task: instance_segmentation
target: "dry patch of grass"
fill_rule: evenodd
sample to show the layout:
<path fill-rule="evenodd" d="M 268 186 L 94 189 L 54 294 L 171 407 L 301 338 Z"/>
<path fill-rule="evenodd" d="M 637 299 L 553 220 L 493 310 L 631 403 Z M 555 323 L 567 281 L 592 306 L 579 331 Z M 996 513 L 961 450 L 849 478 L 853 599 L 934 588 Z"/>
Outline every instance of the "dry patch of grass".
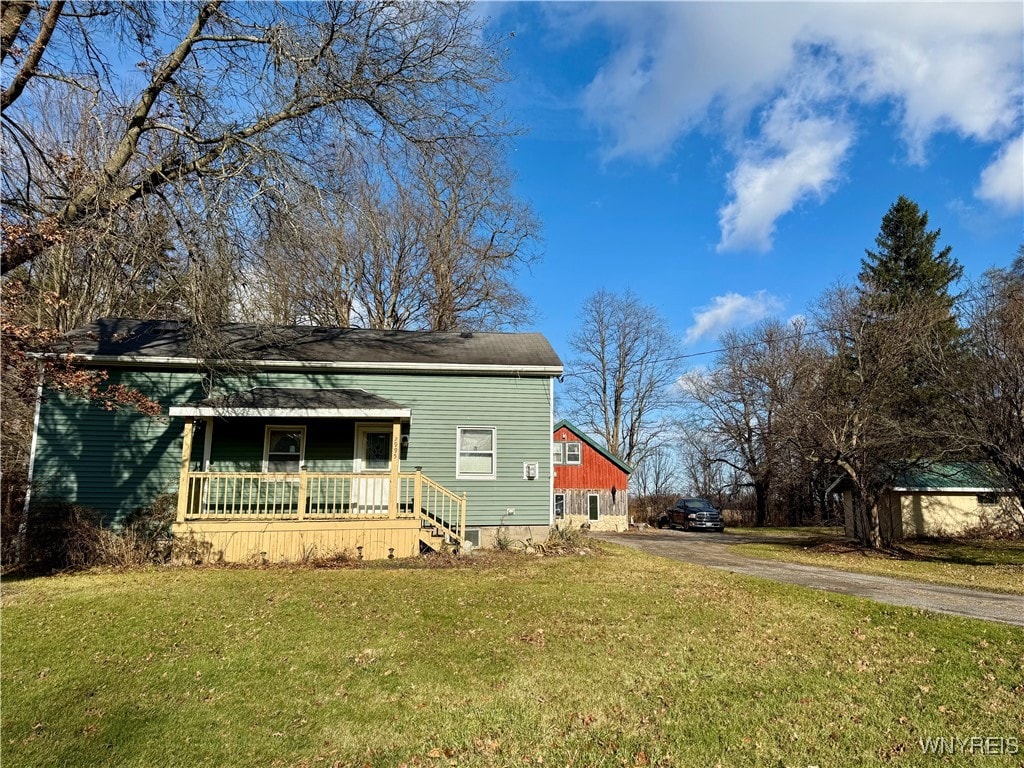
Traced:
<path fill-rule="evenodd" d="M 731 766 L 934 765 L 917 742 L 935 736 L 1022 738 L 1024 730 L 1024 634 L 1016 628 L 911 610 L 704 569 L 609 546 L 599 556 L 546 557 L 505 555 L 454 568 L 232 569 L 166 569 L 44 578 L 5 584 L 2 723 L 4 763 L 22 766 L 525 766 Z M 1020 758 L 986 757 L 985 765 L 1017 765 Z"/>
<path fill-rule="evenodd" d="M 772 559 L 862 573 L 902 578 L 930 583 L 979 589 L 1010 594 L 1024 594 L 1024 539 L 934 539 L 906 540 L 893 549 L 881 551 L 865 548 L 843 537 L 841 533 L 816 529 L 788 529 L 758 531 L 745 528 L 741 533 L 765 538 L 760 543 L 735 544 L 737 550 L 758 558 Z"/>

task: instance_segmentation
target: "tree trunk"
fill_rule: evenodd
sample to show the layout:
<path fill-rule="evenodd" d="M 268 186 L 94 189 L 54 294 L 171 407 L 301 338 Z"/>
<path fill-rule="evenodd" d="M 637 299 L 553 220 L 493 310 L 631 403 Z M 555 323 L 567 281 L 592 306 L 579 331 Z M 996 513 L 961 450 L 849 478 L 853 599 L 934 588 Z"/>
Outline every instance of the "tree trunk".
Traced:
<path fill-rule="evenodd" d="M 765 527 L 767 520 L 769 482 L 764 480 L 755 480 L 754 484 L 755 498 L 755 527 Z"/>
<path fill-rule="evenodd" d="M 880 522 L 878 503 L 876 499 L 870 499 L 857 489 L 853 490 L 854 519 L 855 523 L 855 536 L 860 544 L 876 549 L 881 548 L 884 544 Z"/>

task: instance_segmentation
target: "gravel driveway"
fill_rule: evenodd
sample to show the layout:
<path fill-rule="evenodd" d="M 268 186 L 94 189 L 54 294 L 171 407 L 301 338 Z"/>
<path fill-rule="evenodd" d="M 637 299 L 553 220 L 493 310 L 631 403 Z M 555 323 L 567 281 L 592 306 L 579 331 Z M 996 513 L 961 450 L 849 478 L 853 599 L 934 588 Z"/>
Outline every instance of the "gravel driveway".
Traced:
<path fill-rule="evenodd" d="M 1024 626 L 1024 596 L 1007 595 L 977 590 L 937 585 L 888 577 L 854 573 L 813 566 L 757 559 L 738 552 L 732 545 L 764 541 L 779 542 L 778 536 L 769 539 L 756 536 L 652 529 L 619 534 L 593 532 L 591 537 L 640 550 L 647 553 L 700 565 L 826 591 L 868 598 L 880 602 Z"/>

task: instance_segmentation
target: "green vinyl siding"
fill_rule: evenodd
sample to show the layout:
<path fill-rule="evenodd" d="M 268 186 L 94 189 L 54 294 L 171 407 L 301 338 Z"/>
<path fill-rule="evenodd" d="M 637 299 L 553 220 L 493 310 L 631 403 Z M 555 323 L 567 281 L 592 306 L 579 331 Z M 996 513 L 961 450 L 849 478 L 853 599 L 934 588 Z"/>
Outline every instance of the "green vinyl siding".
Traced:
<path fill-rule="evenodd" d="M 266 430 L 267 426 L 302 426 L 306 428 L 305 451 L 305 466 L 309 472 L 351 472 L 353 468 L 354 421 L 338 419 L 312 419 L 290 418 L 268 419 L 244 417 L 246 418 L 213 419 L 213 438 L 211 442 L 210 472 L 257 472 L 262 470 Z"/>
<path fill-rule="evenodd" d="M 361 388 L 411 409 L 408 449 L 403 457 L 402 468 L 408 471 L 419 465 L 428 476 L 456 493 L 466 493 L 468 502 L 467 524 L 472 526 L 497 525 L 503 522 L 512 525 L 549 525 L 550 517 L 551 382 L 548 378 L 395 374 L 343 374 L 263 372 L 221 382 L 226 388 L 247 389 L 255 387 Z M 457 428 L 461 426 L 496 427 L 497 477 L 493 480 L 456 480 Z M 523 480 L 523 462 L 538 462 L 541 468 L 537 480 Z M 515 508 L 514 516 L 505 517 L 507 508 Z"/>
<path fill-rule="evenodd" d="M 411 409 L 412 418 L 402 429 L 410 436 L 408 448 L 403 450 L 401 470 L 410 472 L 418 465 L 428 477 L 468 499 L 467 525 L 547 525 L 550 523 L 550 379 L 497 376 L 260 372 L 217 380 L 218 391 L 259 387 L 361 388 Z M 62 498 L 104 511 L 115 520 L 163 493 L 176 491 L 180 464 L 183 418 L 145 417 L 133 411 L 107 412 L 81 399 L 49 394 L 42 407 L 37 450 L 35 486 L 39 495 Z M 211 471 L 260 471 L 267 423 L 306 425 L 306 466 L 311 472 L 351 471 L 356 421 L 339 419 L 266 419 L 248 418 L 213 419 Z M 201 375 L 191 372 L 111 370 L 109 381 L 139 388 L 167 407 L 202 400 Z M 495 427 L 498 475 L 492 480 L 456 480 L 457 427 Z M 200 469 L 205 435 L 200 427 L 196 433 L 192 454 L 193 469 Z M 538 462 L 541 471 L 535 480 L 523 480 L 523 462 Z M 514 516 L 506 517 L 507 508 L 515 508 Z"/>
<path fill-rule="evenodd" d="M 33 490 L 35 501 L 66 500 L 103 512 L 108 522 L 116 522 L 135 509 L 150 504 L 159 494 L 176 492 L 179 478 L 183 427 L 183 421 L 166 416 L 169 405 L 201 398 L 201 377 L 194 374 L 162 371 L 148 372 L 111 370 L 107 381 L 139 389 L 162 404 L 163 415 L 156 417 L 143 416 L 133 409 L 107 411 L 80 397 L 46 390 L 41 407 L 34 467 Z"/>

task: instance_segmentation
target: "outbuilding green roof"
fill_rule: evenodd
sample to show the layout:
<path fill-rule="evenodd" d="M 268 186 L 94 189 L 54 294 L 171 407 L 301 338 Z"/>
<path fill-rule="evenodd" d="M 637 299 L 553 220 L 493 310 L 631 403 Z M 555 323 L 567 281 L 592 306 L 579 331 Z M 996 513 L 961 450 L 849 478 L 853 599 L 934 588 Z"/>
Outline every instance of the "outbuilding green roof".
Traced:
<path fill-rule="evenodd" d="M 989 492 L 1001 490 L 1005 484 L 990 465 L 976 462 L 953 462 L 949 463 L 935 463 L 904 471 L 894 479 L 892 486 L 895 491 L 937 491 L 944 490 L 968 492 Z"/>

